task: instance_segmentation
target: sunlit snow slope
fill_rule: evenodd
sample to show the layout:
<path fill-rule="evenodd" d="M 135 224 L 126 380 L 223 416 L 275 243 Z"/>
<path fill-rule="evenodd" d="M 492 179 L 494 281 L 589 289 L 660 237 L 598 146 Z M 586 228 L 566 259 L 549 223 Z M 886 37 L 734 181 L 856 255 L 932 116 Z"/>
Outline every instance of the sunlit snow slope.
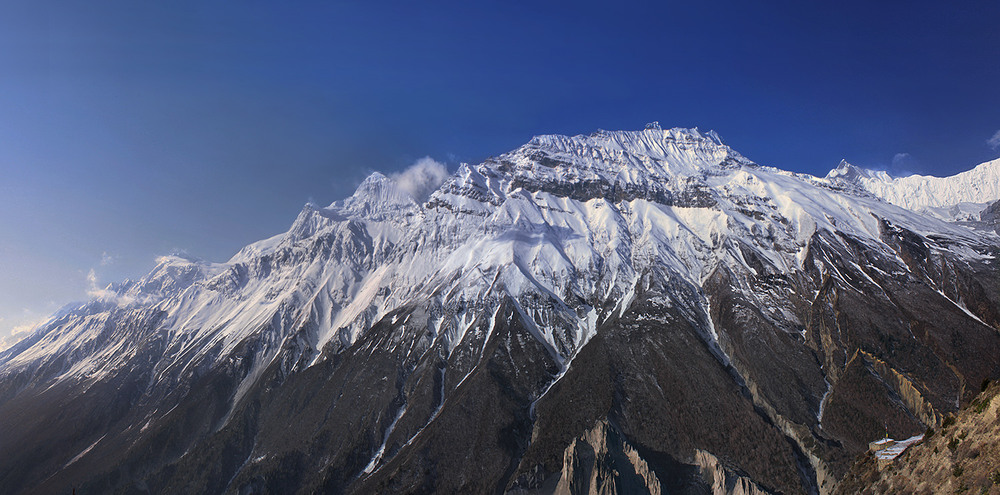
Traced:
<path fill-rule="evenodd" d="M 862 169 L 849 164 L 845 161 L 827 175 L 828 180 L 841 180 L 856 184 L 864 190 L 890 203 L 912 210 L 927 213 L 944 219 L 955 220 L 979 220 L 979 215 L 987 205 L 1000 199 L 1000 159 L 980 164 L 971 170 L 948 177 L 939 177 L 916 175 L 901 177 L 892 177 L 885 172 Z"/>

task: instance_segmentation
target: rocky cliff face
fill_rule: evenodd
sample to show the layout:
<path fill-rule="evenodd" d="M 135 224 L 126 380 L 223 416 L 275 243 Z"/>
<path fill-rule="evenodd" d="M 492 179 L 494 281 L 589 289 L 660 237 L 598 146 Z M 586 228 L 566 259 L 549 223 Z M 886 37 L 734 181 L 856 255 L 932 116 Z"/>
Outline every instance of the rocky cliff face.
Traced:
<path fill-rule="evenodd" d="M 553 494 L 589 494 L 646 493 L 657 495 L 664 493 L 698 493 L 728 495 L 763 495 L 767 493 L 744 474 L 733 471 L 710 452 L 696 451 L 692 464 L 675 463 L 671 466 L 665 466 L 655 461 L 649 463 L 636 448 L 629 444 L 617 429 L 603 419 L 581 436 L 573 440 L 564 452 L 563 467 Z"/>
<path fill-rule="evenodd" d="M 572 441 L 565 451 L 561 475 L 555 490 L 555 494 L 571 494 L 582 493 L 596 495 L 622 493 L 648 493 L 660 495 L 663 491 L 660 481 L 649 465 L 632 446 L 627 443 L 606 421 L 600 421 L 595 427 Z"/>
<path fill-rule="evenodd" d="M 287 233 L 248 246 L 225 264 L 166 257 L 145 279 L 113 286 L 101 298 L 54 317 L 25 340 L 0 354 L 0 483 L 12 493 L 90 492 L 315 493 L 531 493 L 641 490 L 688 493 L 827 493 L 848 471 L 854 457 L 888 429 L 896 438 L 922 431 L 973 399 L 983 379 L 1000 377 L 1000 236 L 977 225 L 949 222 L 885 202 L 839 177 L 818 178 L 759 166 L 723 144 L 718 135 L 685 129 L 601 132 L 586 136 L 546 136 L 478 165 L 464 165 L 421 205 L 381 174 L 373 174 L 352 197 L 323 208 L 307 205 Z"/>

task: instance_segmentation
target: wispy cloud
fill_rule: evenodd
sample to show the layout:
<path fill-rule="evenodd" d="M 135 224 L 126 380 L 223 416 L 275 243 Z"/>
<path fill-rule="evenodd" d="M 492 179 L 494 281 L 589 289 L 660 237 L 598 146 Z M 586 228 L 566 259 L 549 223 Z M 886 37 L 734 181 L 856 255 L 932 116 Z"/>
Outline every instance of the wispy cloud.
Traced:
<path fill-rule="evenodd" d="M 92 267 L 86 275 L 88 286 L 86 293 L 90 298 L 113 299 L 117 299 L 117 294 L 113 291 L 107 289 L 109 288 L 102 288 L 98 285 L 99 281 L 95 271 Z"/>
<path fill-rule="evenodd" d="M 418 202 L 424 202 L 449 176 L 446 166 L 428 156 L 418 160 L 408 168 L 402 172 L 391 175 L 401 189 L 409 193 Z"/>
<path fill-rule="evenodd" d="M 91 268 L 86 275 L 87 288 L 86 291 L 87 295 L 92 298 L 109 299 L 114 299 L 118 296 L 112 291 L 100 287 L 97 272 L 94 268 Z M 118 257 L 105 251 L 101 255 L 99 266 L 103 267 L 113 264 Z"/>
<path fill-rule="evenodd" d="M 992 149 L 997 150 L 1000 146 L 1000 130 L 997 130 L 986 142 Z"/>
<path fill-rule="evenodd" d="M 119 257 L 106 251 L 102 253 L 100 262 L 100 266 L 107 266 L 113 264 Z"/>
<path fill-rule="evenodd" d="M 10 334 L 12 337 L 27 333 L 48 319 L 48 317 L 44 317 L 16 326 L 11 329 Z"/>
<path fill-rule="evenodd" d="M 126 306 L 138 301 L 135 297 L 125 294 L 120 294 L 113 289 L 111 284 L 101 287 L 97 273 L 92 267 L 86 275 L 87 286 L 86 293 L 91 299 L 100 299 L 105 301 L 112 302 L 120 306 Z"/>
<path fill-rule="evenodd" d="M 93 296 L 98 290 L 97 283 L 98 279 L 95 271 L 92 267 L 87 274 L 86 277 L 88 284 L 87 294 Z"/>
<path fill-rule="evenodd" d="M 892 160 L 892 166 L 897 167 L 901 165 L 905 162 L 910 158 L 910 153 L 896 153 Z"/>
<path fill-rule="evenodd" d="M 49 317 L 39 317 L 33 312 L 25 308 L 24 311 L 25 318 L 15 319 L 23 322 L 9 329 L 6 336 L 0 330 L 0 351 L 6 350 L 27 336 L 40 325 L 48 321 Z M 5 321 L 1 317 L 0 322 Z"/>
<path fill-rule="evenodd" d="M 899 152 L 894 155 L 887 170 L 893 177 L 906 177 L 914 174 L 913 169 L 915 162 L 910 154 L 905 152 Z"/>

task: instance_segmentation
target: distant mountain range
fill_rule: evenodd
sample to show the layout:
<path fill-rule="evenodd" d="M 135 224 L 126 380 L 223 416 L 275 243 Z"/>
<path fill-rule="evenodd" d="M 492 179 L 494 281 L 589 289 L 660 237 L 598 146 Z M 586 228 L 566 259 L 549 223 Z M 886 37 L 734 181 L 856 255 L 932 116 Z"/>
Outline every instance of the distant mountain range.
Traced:
<path fill-rule="evenodd" d="M 642 131 L 599 131 L 587 136 L 539 136 L 517 149 L 476 165 L 463 164 L 423 202 L 380 173 L 371 174 L 351 197 L 324 207 L 306 205 L 287 232 L 247 246 L 224 264 L 164 256 L 146 277 L 109 286 L 98 298 L 55 315 L 28 336 L 0 353 L 0 486 L 7 493 L 267 493 L 830 493 L 874 438 L 905 438 L 924 431 L 975 398 L 984 379 L 1000 379 L 1000 159 L 955 176 L 894 178 L 844 163 L 823 178 L 758 165 L 729 147 L 713 132 L 652 126 Z"/>

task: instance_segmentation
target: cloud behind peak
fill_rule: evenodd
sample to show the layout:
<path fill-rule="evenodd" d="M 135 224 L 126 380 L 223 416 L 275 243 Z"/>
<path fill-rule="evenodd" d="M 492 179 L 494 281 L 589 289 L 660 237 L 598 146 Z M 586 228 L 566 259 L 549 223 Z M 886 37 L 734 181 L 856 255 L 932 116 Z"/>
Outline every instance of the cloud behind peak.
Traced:
<path fill-rule="evenodd" d="M 449 175 L 447 168 L 444 164 L 427 156 L 419 159 L 412 165 L 402 172 L 391 174 L 391 178 L 396 182 L 399 187 L 408 193 L 417 201 L 422 203 L 446 180 Z"/>

